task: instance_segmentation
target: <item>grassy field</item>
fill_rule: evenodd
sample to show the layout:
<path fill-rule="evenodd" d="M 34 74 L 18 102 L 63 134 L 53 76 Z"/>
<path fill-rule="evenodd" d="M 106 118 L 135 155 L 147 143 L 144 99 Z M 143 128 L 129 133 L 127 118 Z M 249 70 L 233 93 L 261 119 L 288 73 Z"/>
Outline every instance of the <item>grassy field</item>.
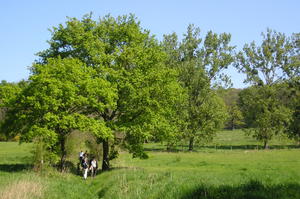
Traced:
<path fill-rule="evenodd" d="M 46 172 L 38 174 L 30 170 L 30 155 L 32 144 L 0 143 L 0 199 L 21 198 L 45 198 L 49 199 L 68 198 L 96 198 L 129 198 L 170 198 L 187 199 L 191 198 L 232 199 L 244 198 L 251 199 L 300 199 L 300 149 L 291 141 L 283 137 L 277 137 L 270 145 L 272 150 L 261 150 L 261 144 L 239 131 L 221 131 L 217 136 L 213 143 L 195 148 L 195 152 L 186 152 L 186 145 L 178 146 L 178 152 L 166 152 L 164 144 L 147 144 L 146 148 L 149 152 L 150 158 L 146 160 L 134 159 L 126 152 L 121 153 L 119 158 L 112 162 L 114 168 L 110 171 L 102 173 L 95 177 L 84 181 L 81 177 L 71 173 L 62 174 L 50 168 Z"/>

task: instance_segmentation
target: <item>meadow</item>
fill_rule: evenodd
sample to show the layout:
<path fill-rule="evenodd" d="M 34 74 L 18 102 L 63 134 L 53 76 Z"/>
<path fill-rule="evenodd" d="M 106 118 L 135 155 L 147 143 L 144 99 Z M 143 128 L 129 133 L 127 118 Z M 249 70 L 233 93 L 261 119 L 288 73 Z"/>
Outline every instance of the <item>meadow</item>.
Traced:
<path fill-rule="evenodd" d="M 126 152 L 121 152 L 119 158 L 112 162 L 113 168 L 109 172 L 100 173 L 94 178 L 89 178 L 85 181 L 79 176 L 74 173 L 61 173 L 50 167 L 40 174 L 31 170 L 31 156 L 32 144 L 20 144 L 13 142 L 0 142 L 0 199 L 21 198 L 45 198 L 49 199 L 68 198 L 96 198 L 129 198 L 171 198 L 185 199 L 194 198 L 217 199 L 235 199 L 239 198 L 254 199 L 300 199 L 300 148 L 292 141 L 282 136 L 277 136 L 270 144 L 270 150 L 261 150 L 261 144 L 249 136 L 245 135 L 242 131 L 236 130 L 234 131 L 220 131 L 212 143 L 200 145 L 192 152 L 188 152 L 186 144 L 182 143 L 172 152 L 166 151 L 164 143 L 151 143 L 144 145 L 150 156 L 147 160 L 134 159 Z"/>

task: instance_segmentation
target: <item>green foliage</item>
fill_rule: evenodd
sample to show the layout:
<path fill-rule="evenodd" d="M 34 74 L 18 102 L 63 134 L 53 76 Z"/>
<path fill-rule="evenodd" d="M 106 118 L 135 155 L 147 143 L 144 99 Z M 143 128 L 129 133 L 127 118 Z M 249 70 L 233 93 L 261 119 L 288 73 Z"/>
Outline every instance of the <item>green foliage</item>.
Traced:
<path fill-rule="evenodd" d="M 245 45 L 242 52 L 237 53 L 237 59 L 236 66 L 239 70 L 247 75 L 245 82 L 249 82 L 256 86 L 245 91 L 242 95 L 244 95 L 241 104 L 246 121 L 249 127 L 255 128 L 254 135 L 258 139 L 264 141 L 266 147 L 268 142 L 274 134 L 286 130 L 291 123 L 294 110 L 284 104 L 276 94 L 278 88 L 283 81 L 294 81 L 299 75 L 299 67 L 296 60 L 299 55 L 299 51 L 296 44 L 297 39 L 290 38 L 281 33 L 268 29 L 266 34 L 262 33 L 263 39 L 262 43 L 259 47 L 253 42 L 249 45 Z"/>
<path fill-rule="evenodd" d="M 238 105 L 239 95 L 239 94 L 241 91 L 241 89 L 230 88 L 228 89 L 218 89 L 217 92 L 218 96 L 219 96 L 223 99 L 226 106 L 227 111 L 228 115 L 227 120 L 225 124 L 225 128 L 229 129 L 242 128 L 244 124 L 244 120 L 243 115 Z"/>
<path fill-rule="evenodd" d="M 267 146 L 267 142 L 276 134 L 285 132 L 291 121 L 292 111 L 281 103 L 278 99 L 278 96 L 276 95 L 277 89 L 273 86 L 266 86 L 262 87 L 253 87 L 243 90 L 240 94 L 240 106 L 248 126 L 255 137 L 259 140 L 264 142 L 266 148 Z"/>
<path fill-rule="evenodd" d="M 52 153 L 48 150 L 47 149 L 47 145 L 40 137 L 36 137 L 33 141 L 33 148 L 31 152 L 33 157 L 32 158 L 34 169 L 35 171 L 39 172 L 43 172 L 50 166 L 52 166 L 59 161 L 59 156 L 56 154 Z"/>
<path fill-rule="evenodd" d="M 233 105 L 227 108 L 228 112 L 228 125 L 229 125 L 231 129 L 239 128 L 240 127 L 244 124 L 243 120 L 243 116 L 241 111 L 240 110 L 239 106 L 236 104 Z"/>
<path fill-rule="evenodd" d="M 2 81 L 0 84 L 0 129 L 1 129 L 2 124 L 3 125 L 6 114 L 9 109 L 9 104 L 17 103 L 16 99 L 18 95 L 21 91 L 23 87 L 25 87 L 27 83 L 25 81 L 21 81 L 18 83 L 9 83 L 5 81 Z M 17 132 L 12 135 L 10 135 L 4 131 L 0 131 L 0 140 L 9 140 L 17 136 Z"/>
<path fill-rule="evenodd" d="M 200 29 L 196 28 L 192 25 L 189 25 L 183 39 L 180 43 L 177 41 L 177 37 L 175 33 L 169 35 L 165 35 L 162 45 L 168 56 L 166 64 L 171 68 L 176 68 L 179 72 L 179 80 L 185 89 L 188 96 L 182 112 L 182 119 L 185 123 L 187 127 L 185 130 L 185 136 L 189 138 L 191 142 L 190 145 L 192 151 L 194 139 L 198 137 L 204 139 L 211 139 L 214 132 L 221 127 L 226 117 L 224 104 L 215 93 L 212 88 L 219 81 L 227 79 L 222 72 L 222 70 L 227 68 L 233 61 L 232 51 L 233 47 L 229 45 L 230 39 L 230 35 L 225 33 L 219 35 L 209 31 L 204 39 L 200 38 Z M 203 39 L 203 44 L 201 43 Z"/>
<path fill-rule="evenodd" d="M 116 98 L 114 86 L 112 86 L 101 77 L 96 75 L 96 70 L 86 66 L 78 60 L 74 59 L 59 59 L 49 59 L 47 64 L 35 64 L 32 68 L 33 74 L 29 79 L 29 84 L 17 96 L 15 102 L 6 104 L 9 106 L 6 119 L 2 129 L 6 132 L 17 132 L 21 134 L 21 141 L 31 141 L 36 138 L 45 144 L 45 148 L 54 154 L 58 154 L 62 157 L 62 165 L 66 154 L 65 147 L 65 142 L 66 136 L 74 129 L 92 132 L 95 136 L 105 138 L 112 136 L 111 131 L 103 121 L 94 119 L 86 114 L 86 107 L 96 107 L 100 113 L 106 108 L 115 106 L 113 98 Z M 99 99 L 102 99 L 95 102 L 95 97 Z"/>
<path fill-rule="evenodd" d="M 293 82 L 299 82 L 300 74 L 300 33 L 296 33 L 291 36 L 290 41 L 291 48 L 290 49 L 290 54 L 288 58 L 288 62 L 284 67 L 284 72 L 285 72 L 288 79 Z"/>
<path fill-rule="evenodd" d="M 292 122 L 289 128 L 290 134 L 290 136 L 295 138 L 295 139 L 299 141 L 300 139 L 300 33 L 297 33 L 292 36 L 293 51 L 291 59 L 292 60 L 290 64 L 285 68 L 289 78 L 287 82 L 288 82 L 288 84 L 285 94 L 288 94 L 285 96 L 289 99 L 287 105 L 287 106 L 293 110 Z"/>
<path fill-rule="evenodd" d="M 179 132 L 177 125 L 179 122 L 177 108 L 184 98 L 184 93 L 181 85 L 177 83 L 177 72 L 165 66 L 166 56 L 159 44 L 149 32 L 141 28 L 140 24 L 133 15 L 116 17 L 107 16 L 95 22 L 90 15 L 86 15 L 80 20 L 73 18 L 69 18 L 66 23 L 52 29 L 52 36 L 49 42 L 50 47 L 39 53 L 40 59 L 33 67 L 30 86 L 27 90 L 38 96 L 26 97 L 27 105 L 40 112 L 30 110 L 36 120 L 30 117 L 31 124 L 42 125 L 30 129 L 32 133 L 26 134 L 29 140 L 40 132 L 52 138 L 54 142 L 63 140 L 54 136 L 59 129 L 61 136 L 69 133 L 71 129 L 78 129 L 92 132 L 105 143 L 111 143 L 115 131 L 122 132 L 127 147 L 134 157 L 145 157 L 142 145 L 145 140 L 154 137 L 169 137 Z M 27 113 L 18 117 L 29 117 Z M 109 153 L 103 153 L 106 160 Z M 109 146 L 103 143 L 103 147 Z M 108 147 L 103 151 L 109 151 Z"/>
<path fill-rule="evenodd" d="M 290 125 L 288 128 L 288 135 L 298 141 L 300 140 L 300 88 L 299 81 L 295 81 L 295 78 L 291 80 L 286 82 L 280 85 L 280 86 L 277 92 L 278 92 L 278 97 L 282 104 L 283 104 L 292 111 L 292 116 Z"/>
<path fill-rule="evenodd" d="M 245 82 L 251 83 L 254 85 L 271 85 L 277 83 L 287 77 L 293 76 L 299 74 L 299 69 L 294 68 L 293 64 L 291 64 L 294 51 L 294 47 L 289 38 L 282 33 L 267 29 L 267 33 L 262 33 L 263 40 L 261 45 L 257 46 L 254 41 L 250 44 L 244 44 L 243 52 L 239 52 L 236 56 L 236 66 L 239 71 L 247 75 Z"/>
<path fill-rule="evenodd" d="M 82 152 L 88 151 L 88 153 L 91 157 L 95 157 L 97 160 L 101 160 L 102 156 L 102 150 L 100 144 L 97 143 L 97 139 L 93 134 L 76 130 L 70 133 L 67 137 L 66 142 L 66 151 L 67 159 L 68 161 L 72 161 L 74 164 L 79 162 L 78 161 L 78 156 L 80 151 L 84 151 Z"/>

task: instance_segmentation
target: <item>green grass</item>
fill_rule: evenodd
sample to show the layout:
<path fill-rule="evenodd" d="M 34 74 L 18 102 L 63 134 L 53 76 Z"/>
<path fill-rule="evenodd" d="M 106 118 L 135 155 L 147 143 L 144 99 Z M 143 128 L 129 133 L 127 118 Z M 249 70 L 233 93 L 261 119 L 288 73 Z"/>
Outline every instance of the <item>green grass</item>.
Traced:
<path fill-rule="evenodd" d="M 109 199 L 118 198 L 148 198 L 173 198 L 184 199 L 193 198 L 226 199 L 230 198 L 235 199 L 241 198 L 254 199 L 300 199 L 300 149 L 295 146 L 293 142 L 283 137 L 278 137 L 270 143 L 271 150 L 260 150 L 261 143 L 256 142 L 253 138 L 238 131 L 223 131 L 219 133 L 213 143 L 196 148 L 195 152 L 187 152 L 185 148 L 179 145 L 178 149 L 185 149 L 178 152 L 166 152 L 163 144 L 152 143 L 145 145 L 149 152 L 150 158 L 146 160 L 132 159 L 130 154 L 122 152 L 119 158 L 112 162 L 113 170 L 99 174 L 93 179 L 89 178 L 85 181 L 79 176 L 69 173 L 62 174 L 50 168 L 42 174 L 33 173 L 28 166 L 32 144 L 0 143 L 0 199 L 1 193 L 7 193 L 9 186 L 18 188 L 19 184 L 15 182 L 37 182 L 42 185 L 42 195 L 36 194 L 28 198 L 45 198 L 49 199 L 68 198 L 105 198 Z"/>
<path fill-rule="evenodd" d="M 232 130 L 228 130 L 224 131 L 218 132 L 212 143 L 208 143 L 207 146 L 209 146 L 216 145 L 218 148 L 231 149 L 231 147 L 234 149 L 263 149 L 263 143 L 256 140 L 250 135 L 248 135 L 242 130 L 237 130 L 231 131 Z M 296 143 L 292 140 L 288 139 L 288 137 L 284 134 L 283 134 L 275 136 L 269 143 L 271 149 L 294 148 Z"/>
<path fill-rule="evenodd" d="M 130 195 L 125 198 L 139 198 L 138 193 L 142 193 L 148 196 L 147 198 L 160 198 L 154 196 L 162 195 L 166 198 L 185 198 L 185 194 L 189 196 L 198 191 L 204 189 L 214 198 L 218 189 L 224 189 L 230 193 L 227 194 L 232 194 L 238 190 L 243 186 L 247 187 L 256 184 L 257 194 L 260 194 L 260 189 L 267 189 L 262 192 L 268 192 L 269 196 L 264 198 L 273 198 L 275 197 L 271 197 L 273 188 L 283 186 L 282 192 L 286 192 L 284 187 L 295 186 L 300 188 L 298 183 L 300 180 L 299 169 L 300 167 L 299 150 L 291 150 L 255 151 L 218 151 L 214 152 L 170 153 L 152 153 L 149 160 L 130 159 L 130 155 L 123 155 L 118 164 L 132 168 L 123 170 L 123 174 L 119 173 L 119 183 L 115 190 L 122 190 L 122 184 L 128 185 Z M 300 189 L 290 189 L 291 194 L 286 198 L 299 198 L 300 194 Z M 241 198 L 241 193 L 236 197 L 231 198 Z M 229 198 L 225 195 L 218 198 Z M 285 198 L 281 196 L 276 198 Z M 122 195 L 129 195 L 124 193 Z M 113 192 L 108 195 L 115 193 Z"/>
<path fill-rule="evenodd" d="M 84 196 L 83 198 L 97 198 L 93 190 L 89 188 L 88 184 L 84 181 L 78 176 L 69 173 L 65 174 L 61 174 L 52 168 L 48 168 L 46 172 L 40 173 L 36 173 L 32 171 L 30 163 L 31 157 L 32 144 L 19 144 L 15 142 L 0 142 L 0 198 L 4 197 L 1 192 L 6 193 L 7 188 L 13 187 L 12 190 L 16 192 L 13 196 L 7 198 L 17 198 L 15 197 L 20 189 L 22 190 L 22 185 L 29 182 L 33 183 L 42 184 L 43 188 L 43 192 L 42 196 L 36 197 L 30 194 L 28 198 L 44 198 L 54 199 L 67 198 L 82 198 L 79 196 Z M 22 196 L 21 196 L 21 198 L 27 198 Z"/>
<path fill-rule="evenodd" d="M 236 150 L 263 149 L 263 143 L 254 139 L 251 135 L 247 135 L 243 130 L 224 130 L 217 133 L 212 142 L 205 143 L 201 142 L 196 144 L 195 142 L 194 151 L 200 151 L 213 149 L 224 150 Z M 290 139 L 284 134 L 282 135 L 278 135 L 273 138 L 269 143 L 270 149 L 280 149 L 299 148 L 294 141 Z M 166 151 L 166 147 L 164 143 L 150 143 L 145 146 L 146 150 L 153 151 Z M 187 141 L 178 143 L 174 151 L 188 151 L 188 145 Z"/>

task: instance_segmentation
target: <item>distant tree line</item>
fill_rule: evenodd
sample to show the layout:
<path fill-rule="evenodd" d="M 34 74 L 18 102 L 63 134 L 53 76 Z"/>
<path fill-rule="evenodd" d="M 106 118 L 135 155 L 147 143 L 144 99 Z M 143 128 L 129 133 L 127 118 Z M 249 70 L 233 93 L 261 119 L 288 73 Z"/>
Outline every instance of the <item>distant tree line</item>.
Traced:
<path fill-rule="evenodd" d="M 231 35 L 227 33 L 217 34 L 210 31 L 202 37 L 199 28 L 189 24 L 181 42 L 176 33 L 165 35 L 162 41 L 158 41 L 149 31 L 142 28 L 139 21 L 132 15 L 115 17 L 107 16 L 97 21 L 93 20 L 91 15 L 86 15 L 82 19 L 70 18 L 64 23 L 52 29 L 48 49 L 38 53 L 39 58 L 30 68 L 31 74 L 28 80 L 17 83 L 0 82 L 0 99 L 1 139 L 6 140 L 16 136 L 20 136 L 20 142 L 31 142 L 36 139 L 45 150 L 53 163 L 59 163 L 61 170 L 64 170 L 66 159 L 66 137 L 75 130 L 91 133 L 102 147 L 102 170 L 108 170 L 112 159 L 117 157 L 116 145 L 121 145 L 136 157 L 148 158 L 143 149 L 143 143 L 147 141 L 165 141 L 170 149 L 179 142 L 185 139 L 189 144 L 189 150 L 193 150 L 195 143 L 212 140 L 217 130 L 225 127 L 230 129 L 245 128 L 267 148 L 269 142 L 275 134 L 286 133 L 292 138 L 299 140 L 299 114 L 300 100 L 299 69 L 300 63 L 299 46 L 300 42 L 299 33 L 288 36 L 269 29 L 263 35 L 263 41 L 259 46 L 255 42 L 245 45 L 242 51 L 238 52 L 231 44 Z M 231 83 L 230 78 L 223 73 L 229 66 L 233 66 L 246 75 L 245 82 L 250 83 L 250 87 L 243 89 L 228 88 Z M 121 142 L 117 141 L 117 134 L 123 138 Z"/>

